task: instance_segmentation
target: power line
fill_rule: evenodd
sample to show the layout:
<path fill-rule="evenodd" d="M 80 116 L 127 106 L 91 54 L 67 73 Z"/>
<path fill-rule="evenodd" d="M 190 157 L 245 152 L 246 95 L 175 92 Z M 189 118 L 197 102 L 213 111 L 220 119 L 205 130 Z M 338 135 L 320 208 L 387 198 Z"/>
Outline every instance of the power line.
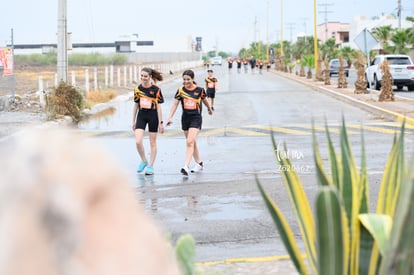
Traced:
<path fill-rule="evenodd" d="M 328 20 L 328 13 L 333 13 L 333 11 L 330 11 L 326 8 L 329 6 L 333 6 L 333 4 L 331 3 L 327 4 L 329 3 L 325 3 L 321 4 L 317 4 L 320 6 L 324 6 L 324 11 L 320 11 L 319 13 L 323 13 L 325 14 L 324 18 L 325 22 L 325 42 L 327 41 L 328 37 L 328 24 L 327 26 Z"/>
<path fill-rule="evenodd" d="M 286 23 L 287 29 L 290 30 L 290 41 L 292 44 L 292 32 L 295 28 L 295 23 Z"/>

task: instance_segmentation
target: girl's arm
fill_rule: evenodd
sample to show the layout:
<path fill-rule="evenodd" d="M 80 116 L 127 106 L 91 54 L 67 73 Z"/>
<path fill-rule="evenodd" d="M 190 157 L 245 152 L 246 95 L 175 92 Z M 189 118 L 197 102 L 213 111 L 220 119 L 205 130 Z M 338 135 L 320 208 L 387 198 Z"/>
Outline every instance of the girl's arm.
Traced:
<path fill-rule="evenodd" d="M 134 132 L 136 125 L 137 112 L 138 108 L 138 103 L 135 103 L 133 108 L 132 119 L 132 129 Z"/>
<path fill-rule="evenodd" d="M 172 118 L 174 115 L 178 106 L 179 102 L 179 100 L 177 99 L 175 99 L 171 107 L 170 113 L 166 123 L 167 126 L 171 124 L 172 122 Z"/>
<path fill-rule="evenodd" d="M 208 98 L 204 98 L 202 101 L 204 104 L 208 109 L 208 114 L 211 115 L 213 114 L 211 113 L 213 113 L 210 105 L 208 100 L 206 99 Z"/>
<path fill-rule="evenodd" d="M 159 122 L 159 126 L 158 126 L 160 133 L 163 133 L 164 131 L 164 127 L 162 117 L 162 109 L 161 104 L 158 104 L 157 109 L 158 118 Z"/>

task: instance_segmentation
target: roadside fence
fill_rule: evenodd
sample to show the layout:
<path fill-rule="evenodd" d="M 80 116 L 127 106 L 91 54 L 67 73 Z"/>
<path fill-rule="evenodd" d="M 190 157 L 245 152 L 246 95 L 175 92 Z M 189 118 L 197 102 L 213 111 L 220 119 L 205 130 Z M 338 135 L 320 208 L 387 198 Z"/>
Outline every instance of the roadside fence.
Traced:
<path fill-rule="evenodd" d="M 69 68 L 67 82 L 76 87 L 86 96 L 91 91 L 98 91 L 108 89 L 130 89 L 140 82 L 140 72 L 143 67 L 148 67 L 160 71 L 166 80 L 175 74 L 176 75 L 187 69 L 201 67 L 203 62 L 199 60 L 185 61 L 169 63 L 150 63 L 135 65 L 125 65 L 117 66 L 113 65 L 103 66 L 78 68 L 74 71 Z M 58 86 L 57 72 L 49 69 L 49 71 L 31 72 L 20 73 L 15 69 L 15 75 L 11 76 L 0 76 L 0 111 L 7 109 L 8 105 L 14 101 L 16 95 L 36 94 L 42 102 L 44 95 L 50 92 L 53 88 Z"/>

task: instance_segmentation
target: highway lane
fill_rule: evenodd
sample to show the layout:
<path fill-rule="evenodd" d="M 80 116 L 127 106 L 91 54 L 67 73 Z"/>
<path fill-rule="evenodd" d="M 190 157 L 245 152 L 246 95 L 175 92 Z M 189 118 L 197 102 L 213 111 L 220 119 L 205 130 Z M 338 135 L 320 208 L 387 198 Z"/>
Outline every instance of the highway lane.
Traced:
<path fill-rule="evenodd" d="M 381 119 L 367 112 L 343 103 L 300 84 L 285 79 L 270 72 L 240 74 L 234 69 L 230 72 L 224 66 L 213 68 L 219 81 L 214 115 L 208 116 L 205 112 L 203 126 L 198 143 L 206 169 L 201 173 L 183 179 L 179 172 L 184 160 L 185 141 L 180 129 L 180 112 L 176 113 L 173 123 L 158 139 L 158 155 L 153 178 L 135 174 L 135 169 L 139 161 L 130 129 L 132 108 L 132 99 L 117 102 L 111 115 L 81 124 L 79 132 L 103 144 L 111 152 L 128 174 L 140 200 L 147 210 L 174 241 L 182 234 L 189 233 L 195 237 L 197 245 L 197 261 L 214 261 L 237 257 L 255 257 L 287 254 L 258 192 L 255 180 L 255 174 L 286 215 L 289 222 L 294 222 L 294 216 L 280 176 L 280 168 L 274 158 L 285 153 L 291 158 L 304 184 L 306 193 L 312 199 L 317 190 L 313 161 L 311 127 L 313 121 L 322 154 L 326 155 L 326 138 L 324 128 L 326 123 L 336 145 L 339 140 L 338 130 L 344 117 L 358 164 L 361 153 L 361 131 L 364 132 L 371 196 L 374 200 L 395 132 L 399 130 L 399 124 Z M 160 84 L 166 101 L 163 105 L 164 119 L 168 116 L 174 93 L 182 81 L 178 78 L 172 81 Z M 279 145 L 286 143 L 290 153 L 281 150 L 274 152 L 271 145 L 270 133 L 272 129 Z M 196 80 L 201 86 L 206 75 L 204 69 L 196 70 Z M 412 129 L 408 129 L 406 144 L 407 151 L 412 151 Z M 299 236 L 298 228 L 293 224 L 294 233 Z"/>

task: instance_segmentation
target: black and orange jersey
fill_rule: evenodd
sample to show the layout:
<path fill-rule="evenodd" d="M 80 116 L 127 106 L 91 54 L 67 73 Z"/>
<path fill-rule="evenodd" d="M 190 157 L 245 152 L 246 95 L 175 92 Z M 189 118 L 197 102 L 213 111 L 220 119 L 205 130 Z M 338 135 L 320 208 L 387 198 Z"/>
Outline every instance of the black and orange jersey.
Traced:
<path fill-rule="evenodd" d="M 232 58 L 231 60 L 230 58 L 228 61 L 228 68 L 232 68 L 233 62 Z"/>
<path fill-rule="evenodd" d="M 164 99 L 161 90 L 158 86 L 154 85 L 148 86 L 150 87 L 145 87 L 141 84 L 137 87 L 135 87 L 134 92 L 134 102 L 138 104 L 140 109 L 157 109 L 158 105 L 164 102 Z"/>
<path fill-rule="evenodd" d="M 186 89 L 183 85 L 177 91 L 174 98 L 180 101 L 182 106 L 183 114 L 201 114 L 202 108 L 202 103 L 201 105 L 202 100 L 206 98 L 206 93 L 204 89 L 204 88 L 197 86 L 194 90 L 190 90 Z"/>
<path fill-rule="evenodd" d="M 205 80 L 206 85 L 206 89 L 215 89 L 218 81 L 217 78 L 213 77 L 209 78 L 211 77 L 206 77 Z"/>
<path fill-rule="evenodd" d="M 241 68 L 242 62 L 240 59 L 238 59 L 236 60 L 237 66 L 237 68 Z"/>

